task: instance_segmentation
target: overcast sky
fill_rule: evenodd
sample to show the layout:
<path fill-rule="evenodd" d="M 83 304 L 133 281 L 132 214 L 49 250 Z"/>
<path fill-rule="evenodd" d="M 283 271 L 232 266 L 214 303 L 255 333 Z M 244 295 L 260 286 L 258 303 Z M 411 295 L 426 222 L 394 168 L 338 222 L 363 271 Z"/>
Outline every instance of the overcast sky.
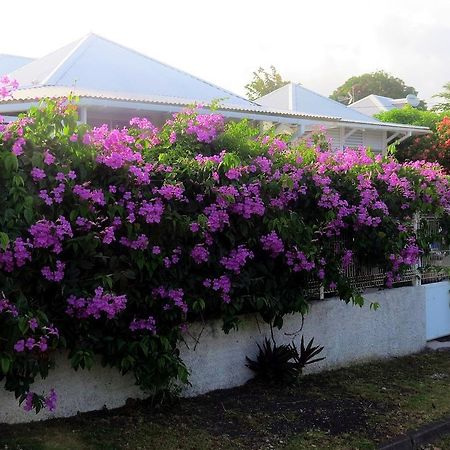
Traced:
<path fill-rule="evenodd" d="M 382 69 L 401 79 L 419 91 L 419 97 L 431 103 L 431 96 L 441 90 L 443 84 L 450 81 L 450 0 L 342 0 L 338 1 L 236 0 L 219 1 L 187 0 L 156 1 L 152 0 L 105 1 L 101 0 L 79 0 L 72 2 L 57 0 L 24 1 L 17 3 L 8 3 L 7 11 L 2 13 L 0 29 L 0 53 L 40 57 L 90 32 L 96 33 L 240 94 L 245 94 L 244 85 L 251 80 L 253 72 L 260 66 L 267 68 L 272 63 L 285 79 L 297 82 L 326 96 L 351 76 Z"/>

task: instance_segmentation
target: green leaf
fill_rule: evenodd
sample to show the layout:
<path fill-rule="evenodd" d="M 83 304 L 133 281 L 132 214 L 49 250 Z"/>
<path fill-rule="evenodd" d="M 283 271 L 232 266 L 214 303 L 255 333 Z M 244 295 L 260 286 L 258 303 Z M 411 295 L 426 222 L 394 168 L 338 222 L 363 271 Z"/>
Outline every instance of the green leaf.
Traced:
<path fill-rule="evenodd" d="M 4 160 L 3 160 L 5 168 L 7 172 L 16 172 L 18 169 L 18 159 L 16 155 L 12 153 L 8 153 L 4 155 Z"/>
<path fill-rule="evenodd" d="M 11 358 L 7 355 L 2 355 L 0 358 L 0 368 L 2 372 L 2 373 L 6 375 L 9 371 L 11 366 Z"/>
<path fill-rule="evenodd" d="M 8 234 L 4 233 L 5 232 L 0 232 L 0 248 L 5 251 L 8 246 L 10 241 Z"/>

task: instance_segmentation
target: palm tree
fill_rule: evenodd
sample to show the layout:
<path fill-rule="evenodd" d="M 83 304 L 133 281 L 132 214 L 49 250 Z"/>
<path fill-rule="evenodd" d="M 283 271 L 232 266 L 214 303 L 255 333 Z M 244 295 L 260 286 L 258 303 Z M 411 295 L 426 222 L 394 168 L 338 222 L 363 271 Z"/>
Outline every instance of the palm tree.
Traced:
<path fill-rule="evenodd" d="M 444 101 L 435 105 L 432 109 L 435 111 L 441 112 L 450 110 L 450 82 L 448 82 L 443 86 L 444 90 L 438 94 L 432 96 L 443 99 L 444 99 Z"/>

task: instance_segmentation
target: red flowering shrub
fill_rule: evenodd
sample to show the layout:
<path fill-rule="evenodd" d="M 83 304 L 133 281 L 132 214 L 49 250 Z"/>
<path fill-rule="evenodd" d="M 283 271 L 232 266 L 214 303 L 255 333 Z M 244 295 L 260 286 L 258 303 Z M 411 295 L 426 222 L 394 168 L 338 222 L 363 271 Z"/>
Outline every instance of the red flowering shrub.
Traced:
<path fill-rule="evenodd" d="M 388 287 L 403 269 L 416 262 L 423 243 L 417 239 L 412 226 L 413 214 L 421 212 L 445 216 L 450 209 L 450 184 L 437 165 L 421 162 L 403 164 L 361 151 L 322 152 L 304 145 L 294 148 L 274 136 L 261 136 L 244 122 L 226 124 L 220 114 L 200 115 L 191 110 L 176 114 L 159 131 L 146 119 L 133 119 L 129 128 L 109 130 L 106 126 L 92 129 L 77 124 L 76 107 L 63 98 L 56 102 L 50 101 L 0 130 L 0 369 L 0 379 L 28 408 L 55 407 L 56 392 L 43 396 L 33 393 L 30 387 L 37 375 L 45 376 L 52 365 L 53 350 L 68 349 L 73 368 L 91 366 L 94 355 L 101 355 L 103 363 L 134 374 L 139 385 L 150 391 L 169 387 L 175 378 L 186 382 L 187 372 L 176 348 L 189 322 L 205 316 L 222 316 L 226 332 L 239 324 L 239 313 L 255 311 L 274 326 L 281 326 L 283 315 L 295 312 L 307 313 L 309 297 L 308 284 L 312 279 L 335 290 L 343 300 L 362 304 L 362 296 L 353 289 L 343 270 L 354 260 L 386 268 Z M 347 235 L 344 244 L 337 244 L 342 234 Z"/>
<path fill-rule="evenodd" d="M 399 145 L 396 151 L 395 155 L 399 161 L 413 161 L 422 160 L 439 163 L 444 168 L 446 173 L 450 173 L 450 117 L 444 117 L 441 121 L 437 123 L 435 131 L 429 134 L 415 137 L 406 140 Z"/>

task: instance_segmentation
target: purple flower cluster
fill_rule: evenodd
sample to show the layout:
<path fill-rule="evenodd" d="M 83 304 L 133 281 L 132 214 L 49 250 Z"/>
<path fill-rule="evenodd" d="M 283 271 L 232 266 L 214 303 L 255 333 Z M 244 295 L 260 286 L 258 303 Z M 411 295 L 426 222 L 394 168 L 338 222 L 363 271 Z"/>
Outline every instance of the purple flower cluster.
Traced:
<path fill-rule="evenodd" d="M 164 185 L 157 191 L 161 196 L 167 200 L 175 199 L 179 200 L 183 200 L 184 196 L 183 198 L 184 189 L 182 186 L 170 185 Z"/>
<path fill-rule="evenodd" d="M 49 281 L 58 282 L 60 282 L 64 277 L 65 263 L 57 259 L 56 264 L 56 268 L 53 272 L 49 266 L 44 266 L 41 270 L 42 275 Z"/>
<path fill-rule="evenodd" d="M 13 317 L 17 317 L 18 315 L 18 311 L 15 305 L 13 305 L 8 299 L 2 298 L 4 299 L 0 299 L 0 314 L 4 313 L 8 313 L 9 314 Z"/>
<path fill-rule="evenodd" d="M 193 248 L 191 252 L 191 256 L 194 261 L 196 264 L 200 264 L 204 262 L 207 262 L 209 257 L 209 251 L 202 244 L 198 244 Z"/>
<path fill-rule="evenodd" d="M 160 223 L 164 210 L 164 205 L 160 199 L 156 199 L 155 201 L 151 202 L 144 200 L 141 205 L 138 212 L 140 216 L 142 216 L 148 224 L 153 223 Z"/>
<path fill-rule="evenodd" d="M 27 392 L 25 396 L 23 409 L 28 412 L 34 408 L 34 403 L 35 399 L 43 399 L 44 405 L 48 411 L 52 412 L 56 410 L 58 397 L 56 391 L 52 388 L 47 396 L 43 397 L 31 391 Z"/>
<path fill-rule="evenodd" d="M 212 279 L 205 279 L 203 283 L 204 286 L 212 289 L 219 292 L 224 303 L 228 303 L 232 300 L 229 294 L 231 290 L 231 281 L 229 277 L 225 275 L 220 276 L 220 277 Z"/>
<path fill-rule="evenodd" d="M 120 239 L 120 243 L 125 246 L 135 250 L 144 250 L 148 247 L 149 241 L 149 240 L 147 236 L 143 234 L 140 234 L 135 240 L 131 240 L 125 237 L 121 237 Z"/>
<path fill-rule="evenodd" d="M 305 254 L 305 253 L 298 249 L 294 249 L 294 250 L 286 252 L 286 262 L 289 267 L 295 272 L 305 271 L 309 272 L 313 270 L 316 266 L 314 261 L 309 261 Z"/>
<path fill-rule="evenodd" d="M 73 232 L 70 224 L 64 216 L 60 216 L 56 222 L 54 222 L 44 219 L 37 222 L 28 229 L 32 237 L 32 246 L 35 248 L 47 248 L 57 254 L 62 251 L 62 244 L 66 237 L 73 238 Z"/>
<path fill-rule="evenodd" d="M 31 170 L 31 176 L 33 179 L 33 181 L 37 182 L 45 178 L 46 176 L 45 171 L 39 168 L 35 167 Z"/>
<path fill-rule="evenodd" d="M 149 331 L 154 334 L 156 333 L 156 322 L 153 316 L 150 316 L 146 319 L 133 319 L 129 326 L 130 330 L 134 332 L 144 330 Z"/>
<path fill-rule="evenodd" d="M 106 206 L 106 203 L 103 191 L 100 189 L 94 189 L 92 190 L 85 186 L 79 185 L 75 185 L 71 191 L 82 200 L 86 201 L 90 201 L 95 204 L 102 206 Z"/>
<path fill-rule="evenodd" d="M 42 335 L 37 341 L 34 337 L 30 337 L 26 339 L 22 339 L 16 342 L 14 349 L 17 353 L 21 353 L 25 351 L 25 350 L 32 351 L 36 349 L 41 352 L 46 352 L 48 349 L 48 338 Z"/>
<path fill-rule="evenodd" d="M 169 257 L 164 257 L 163 260 L 164 265 L 167 269 L 175 265 L 180 261 L 180 257 L 182 252 L 181 247 L 176 247 L 172 252 L 171 256 Z"/>
<path fill-rule="evenodd" d="M 222 257 L 219 262 L 227 269 L 235 273 L 235 274 L 239 274 L 242 268 L 246 263 L 248 259 L 252 259 L 254 256 L 253 252 L 248 249 L 243 245 L 241 245 L 236 249 L 235 249 L 230 252 L 228 257 Z"/>
<path fill-rule="evenodd" d="M 284 246 L 283 242 L 276 232 L 272 231 L 270 234 L 264 235 L 260 238 L 260 241 L 264 250 L 270 252 L 271 256 L 274 257 L 284 252 Z"/>
<path fill-rule="evenodd" d="M 156 297 L 169 300 L 184 313 L 188 313 L 188 306 L 184 299 L 184 292 L 182 288 L 174 289 L 168 289 L 162 286 L 153 289 L 152 294 Z M 172 305 L 167 304 L 163 307 L 166 309 L 170 309 Z"/>
<path fill-rule="evenodd" d="M 186 129 L 186 133 L 190 135 L 194 135 L 199 142 L 208 143 L 212 142 L 217 136 L 219 132 L 223 130 L 224 126 L 224 116 L 217 114 L 207 114 L 203 115 L 199 114 L 193 119 L 189 119 Z"/>
<path fill-rule="evenodd" d="M 72 294 L 67 300 L 67 304 L 66 313 L 71 316 L 82 319 L 92 317 L 96 319 L 100 318 L 102 313 L 105 313 L 108 319 L 112 319 L 115 317 L 126 308 L 127 300 L 126 295 L 105 294 L 102 287 L 96 288 L 94 297 L 90 298 L 77 297 Z"/>

